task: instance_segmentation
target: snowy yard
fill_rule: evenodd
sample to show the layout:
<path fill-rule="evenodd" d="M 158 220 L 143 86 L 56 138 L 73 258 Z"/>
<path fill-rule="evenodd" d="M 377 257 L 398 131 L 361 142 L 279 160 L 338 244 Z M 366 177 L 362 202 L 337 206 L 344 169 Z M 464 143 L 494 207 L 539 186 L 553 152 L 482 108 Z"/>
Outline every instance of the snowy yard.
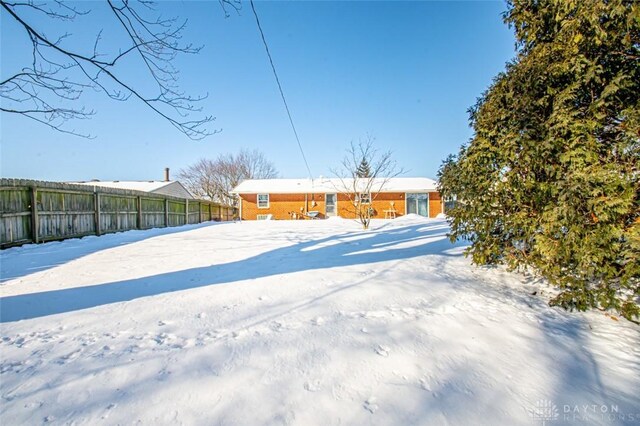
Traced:
<path fill-rule="evenodd" d="M 393 221 L 374 221 L 370 231 L 362 231 L 357 223 L 346 220 L 224 223 L 125 233 L 10 249 L 1 253 L 0 423 L 5 424 L 157 424 L 442 425 L 640 424 L 640 328 L 624 320 L 617 321 L 599 312 L 572 314 L 546 306 L 550 289 L 541 283 L 498 269 L 476 268 L 461 254 L 465 246 L 448 242 L 446 222 L 407 216 Z"/>

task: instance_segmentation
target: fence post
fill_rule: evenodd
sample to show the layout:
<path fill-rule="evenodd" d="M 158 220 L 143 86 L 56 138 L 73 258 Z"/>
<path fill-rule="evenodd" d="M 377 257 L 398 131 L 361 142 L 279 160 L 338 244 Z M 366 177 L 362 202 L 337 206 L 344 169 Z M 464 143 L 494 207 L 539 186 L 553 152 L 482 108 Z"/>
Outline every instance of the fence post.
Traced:
<path fill-rule="evenodd" d="M 188 225 L 189 223 L 189 203 L 188 199 L 185 199 L 185 225 Z"/>
<path fill-rule="evenodd" d="M 94 196 L 94 212 L 95 228 L 95 232 L 97 236 L 101 236 L 101 226 L 100 203 L 100 193 L 96 190 L 95 189 Z"/>
<path fill-rule="evenodd" d="M 31 190 L 31 215 L 32 235 L 32 239 L 34 243 L 39 243 L 39 223 L 37 203 L 37 187 L 32 185 Z"/>
<path fill-rule="evenodd" d="M 142 228 L 142 197 L 138 195 L 137 200 L 137 229 L 141 230 Z"/>
<path fill-rule="evenodd" d="M 165 227 L 169 227 L 169 200 L 167 199 L 165 199 L 165 209 L 164 213 Z"/>

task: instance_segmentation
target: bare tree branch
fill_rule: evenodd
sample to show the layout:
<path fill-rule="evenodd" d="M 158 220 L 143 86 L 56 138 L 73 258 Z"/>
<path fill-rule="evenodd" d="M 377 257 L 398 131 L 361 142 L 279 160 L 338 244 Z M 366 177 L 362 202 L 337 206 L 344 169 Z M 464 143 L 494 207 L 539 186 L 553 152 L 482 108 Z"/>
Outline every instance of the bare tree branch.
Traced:
<path fill-rule="evenodd" d="M 241 0 L 219 0 L 219 2 L 225 14 L 225 17 L 230 17 L 229 9 L 233 9 L 236 13 L 240 14 L 239 13 L 242 8 Z"/>
<path fill-rule="evenodd" d="M 237 203 L 237 197 L 231 194 L 232 189 L 245 179 L 264 179 L 277 177 L 278 173 L 273 164 L 260 152 L 256 150 L 252 151 L 242 150 L 237 154 L 222 154 L 214 160 L 202 159 L 178 173 L 178 179 L 193 193 L 199 197 L 219 202 L 234 207 Z"/>
<path fill-rule="evenodd" d="M 374 214 L 371 207 L 373 202 L 388 183 L 390 179 L 405 173 L 404 169 L 399 167 L 393 158 L 391 151 L 379 152 L 374 145 L 375 138 L 367 134 L 366 137 L 361 139 L 357 143 L 351 142 L 346 154 L 341 163 L 341 168 L 332 170 L 333 174 L 337 177 L 339 182 L 336 186 L 336 190 L 349 200 L 350 210 L 362 225 L 364 229 L 368 229 L 371 220 Z M 362 173 L 364 163 L 366 166 L 367 173 Z"/>
<path fill-rule="evenodd" d="M 206 126 L 216 119 L 210 116 L 188 119 L 193 114 L 202 112 L 196 104 L 208 96 L 190 96 L 180 90 L 177 83 L 179 72 L 173 64 L 178 54 L 197 54 L 201 48 L 180 42 L 186 23 L 175 18 L 161 18 L 151 1 L 107 0 L 106 4 L 127 41 L 117 52 L 100 52 L 104 31 L 99 31 L 91 48 L 86 53 L 72 44 L 72 34 L 65 32 L 56 37 L 51 37 L 30 23 L 39 15 L 55 20 L 73 21 L 91 14 L 92 10 L 81 10 L 60 0 L 53 2 L 39 2 L 28 0 L 12 2 L 0 0 L 0 6 L 24 31 L 32 47 L 32 62 L 0 83 L 1 111 L 25 116 L 60 131 L 85 137 L 89 136 L 64 128 L 68 120 L 88 118 L 96 113 L 83 107 L 70 107 L 66 101 L 78 102 L 85 89 L 92 88 L 102 92 L 114 100 L 125 101 L 134 97 L 191 139 L 201 139 L 220 130 L 209 131 Z M 139 76 L 131 76 L 121 64 L 125 60 L 141 61 L 154 87 L 150 89 L 134 83 Z M 220 0 L 222 4 L 239 11 L 240 4 L 238 0 Z"/>

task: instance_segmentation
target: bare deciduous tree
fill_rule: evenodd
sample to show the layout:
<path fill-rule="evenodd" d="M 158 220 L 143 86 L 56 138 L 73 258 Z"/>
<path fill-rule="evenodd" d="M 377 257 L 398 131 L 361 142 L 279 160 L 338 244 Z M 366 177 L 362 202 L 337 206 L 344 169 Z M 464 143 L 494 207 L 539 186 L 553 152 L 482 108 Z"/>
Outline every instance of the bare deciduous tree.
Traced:
<path fill-rule="evenodd" d="M 375 137 L 368 135 L 356 143 L 352 141 L 346 155 L 341 163 L 341 168 L 332 170 L 333 174 L 338 178 L 337 191 L 349 200 L 349 209 L 363 226 L 364 229 L 368 229 L 371 219 L 375 213 L 372 206 L 373 202 L 388 183 L 390 179 L 405 173 L 404 169 L 399 167 L 393 158 L 391 151 L 379 152 L 374 146 Z"/>
<path fill-rule="evenodd" d="M 214 160 L 202 159 L 178 173 L 179 180 L 196 196 L 220 202 L 226 205 L 235 206 L 237 201 L 230 191 L 245 179 L 265 179 L 277 177 L 278 173 L 273 163 L 267 160 L 263 153 L 256 151 L 241 150 L 238 154 L 223 154 Z"/>
<path fill-rule="evenodd" d="M 112 99 L 122 101 L 137 99 L 191 139 L 200 139 L 216 132 L 205 127 L 216 118 L 209 116 L 191 119 L 191 114 L 202 112 L 196 104 L 207 96 L 192 96 L 185 93 L 178 87 L 178 69 L 173 65 L 178 54 L 197 54 L 201 48 L 182 43 L 181 39 L 186 23 L 175 18 L 163 18 L 152 1 L 108 0 L 104 2 L 90 3 L 92 7 L 106 7 L 107 21 L 98 12 L 59 0 L 51 2 L 28 0 L 0 1 L 1 10 L 22 30 L 31 49 L 31 60 L 0 82 L 1 112 L 25 116 L 58 131 L 86 137 L 91 136 L 66 127 L 68 120 L 90 118 L 96 111 L 82 106 L 81 96 L 86 89 L 93 89 L 103 93 Z M 100 29 L 90 45 L 85 34 L 72 34 L 67 32 L 74 22 L 88 20 L 93 17 L 92 26 Z M 239 9 L 239 0 L 220 0 L 226 15 L 226 6 Z"/>
<path fill-rule="evenodd" d="M 177 175 L 178 180 L 193 194 L 198 198 L 212 200 L 216 199 L 216 184 L 213 179 L 215 167 L 214 161 L 207 159 L 201 159 L 184 169 L 180 170 Z"/>

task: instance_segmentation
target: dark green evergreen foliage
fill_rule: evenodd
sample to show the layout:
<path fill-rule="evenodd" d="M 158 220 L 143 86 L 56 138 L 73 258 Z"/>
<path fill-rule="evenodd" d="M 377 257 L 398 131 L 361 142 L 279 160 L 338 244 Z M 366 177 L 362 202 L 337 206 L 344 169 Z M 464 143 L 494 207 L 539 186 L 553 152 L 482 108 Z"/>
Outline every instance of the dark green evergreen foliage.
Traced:
<path fill-rule="evenodd" d="M 362 159 L 356 171 L 356 176 L 359 178 L 368 178 L 372 177 L 372 174 L 370 166 L 366 158 L 362 158 Z"/>
<path fill-rule="evenodd" d="M 640 315 L 640 3 L 620 0 L 559 0 L 555 1 L 515 1 L 509 4 L 504 21 L 514 28 L 518 45 L 518 54 L 469 111 L 474 137 L 458 154 L 445 160 L 439 172 L 440 190 L 445 197 L 455 197 L 457 202 L 449 212 L 453 239 L 464 238 L 472 242 L 469 252 L 477 264 L 505 263 L 512 269 L 531 268 L 559 286 L 563 291 L 550 303 L 570 309 L 614 309 L 630 320 Z"/>

